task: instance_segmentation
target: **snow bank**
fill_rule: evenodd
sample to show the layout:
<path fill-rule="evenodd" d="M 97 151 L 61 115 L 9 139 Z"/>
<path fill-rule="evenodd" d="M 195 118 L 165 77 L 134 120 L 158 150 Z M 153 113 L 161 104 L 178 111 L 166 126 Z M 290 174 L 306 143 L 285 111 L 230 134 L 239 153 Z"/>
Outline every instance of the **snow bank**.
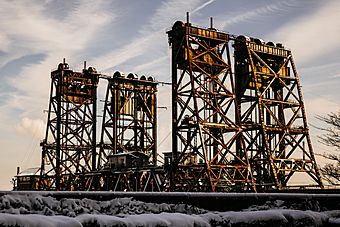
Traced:
<path fill-rule="evenodd" d="M 57 200 L 56 198 L 48 196 L 46 197 L 36 194 L 22 195 L 5 195 L 0 197 L 0 213 L 19 214 L 39 214 L 51 216 L 54 215 L 61 215 L 73 217 L 83 214 L 103 214 L 112 215 L 156 213 L 166 212 L 171 213 L 178 212 L 176 213 L 195 214 L 205 213 L 206 211 L 190 205 L 182 204 L 165 204 L 147 203 L 134 200 L 131 198 L 118 198 L 107 201 L 101 201 L 91 200 L 86 198 L 82 199 L 65 199 Z"/>
<path fill-rule="evenodd" d="M 316 212 L 308 211 L 307 212 L 294 210 L 270 210 L 268 211 L 226 212 L 208 212 L 204 214 L 196 215 L 192 215 L 177 213 L 146 214 L 134 215 L 117 216 L 97 214 L 83 214 L 73 218 L 64 216 L 47 216 L 34 214 L 24 215 L 0 214 L 0 226 L 16 226 L 55 227 L 60 226 L 64 227 L 75 226 L 92 226 L 96 227 L 113 226 L 136 226 L 140 227 L 145 226 L 151 227 L 168 226 L 175 226 L 192 227 L 196 226 L 207 227 L 211 226 L 250 227 L 255 227 L 259 226 L 268 227 L 317 227 L 328 226 L 337 223 L 339 219 L 330 219 L 324 214 Z"/>
<path fill-rule="evenodd" d="M 285 206 L 285 202 L 280 200 L 268 202 L 260 206 L 252 206 L 242 211 L 212 212 L 189 205 L 183 204 L 166 204 L 148 203 L 134 200 L 130 198 L 118 198 L 107 201 L 98 201 L 85 198 L 83 199 L 69 199 L 63 198 L 59 200 L 53 197 L 36 194 L 22 194 L 18 195 L 4 195 L 0 197 L 0 226 L 35 226 L 39 227 L 48 226 L 60 226 L 64 227 L 73 226 L 161 226 L 226 226 L 235 227 L 276 226 L 280 227 L 301 226 L 319 227 L 324 226 L 337 226 L 340 222 L 340 211 L 328 211 L 324 212 L 295 210 Z"/>

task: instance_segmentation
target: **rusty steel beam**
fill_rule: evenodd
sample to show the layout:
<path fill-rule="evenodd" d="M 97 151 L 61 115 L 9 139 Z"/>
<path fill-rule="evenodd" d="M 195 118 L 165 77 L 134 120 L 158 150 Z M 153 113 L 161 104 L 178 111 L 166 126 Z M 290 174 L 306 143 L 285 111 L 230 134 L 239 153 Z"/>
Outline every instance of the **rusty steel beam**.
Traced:
<path fill-rule="evenodd" d="M 116 169 L 106 169 L 101 172 L 102 182 L 99 188 L 95 186 L 96 190 L 113 191 L 123 191 L 146 192 L 157 192 L 168 191 L 168 184 L 165 183 L 166 175 L 162 167 L 149 167 L 145 168 L 140 168 Z"/>

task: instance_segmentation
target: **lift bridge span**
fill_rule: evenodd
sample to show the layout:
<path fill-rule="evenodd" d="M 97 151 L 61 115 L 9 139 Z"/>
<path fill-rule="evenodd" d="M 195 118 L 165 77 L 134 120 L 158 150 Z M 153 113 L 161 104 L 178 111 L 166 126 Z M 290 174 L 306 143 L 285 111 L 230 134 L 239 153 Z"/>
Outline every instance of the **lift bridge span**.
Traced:
<path fill-rule="evenodd" d="M 259 39 L 243 36 L 237 36 L 216 30 L 212 25 L 208 28 L 191 25 L 189 19 L 185 22 L 177 21 L 167 33 L 172 52 L 171 62 L 172 92 L 172 152 L 160 154 L 157 148 L 157 125 L 163 122 L 157 122 L 157 82 L 151 77 L 141 76 L 131 73 L 127 75 L 117 72 L 110 76 L 99 75 L 94 67 L 85 68 L 80 72 L 72 71 L 66 62 L 60 63 L 57 69 L 51 73 L 51 87 L 47 125 L 45 137 L 41 144 L 42 150 L 41 165 L 37 174 L 28 178 L 23 174 L 17 174 L 17 189 L 70 191 L 75 190 L 92 190 L 172 192 L 182 191 L 189 192 L 250 192 L 287 190 L 292 187 L 307 187 L 323 188 L 321 178 L 312 147 L 299 77 L 291 51 L 279 43 L 265 42 Z M 102 80 L 108 81 L 101 124 L 101 131 L 97 132 L 97 95 L 98 83 Z M 308 185 L 295 185 L 290 182 L 297 176 L 310 179 Z"/>

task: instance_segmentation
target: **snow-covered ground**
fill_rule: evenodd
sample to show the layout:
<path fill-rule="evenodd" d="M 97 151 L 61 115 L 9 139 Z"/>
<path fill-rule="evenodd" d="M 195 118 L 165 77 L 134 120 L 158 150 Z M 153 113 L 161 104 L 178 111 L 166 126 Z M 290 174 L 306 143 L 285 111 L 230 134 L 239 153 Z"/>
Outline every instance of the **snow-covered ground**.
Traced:
<path fill-rule="evenodd" d="M 86 198 L 80 199 L 65 198 L 57 199 L 46 194 L 32 193 L 12 194 L 5 194 L 0 197 L 0 226 L 39 226 L 43 227 L 54 226 L 60 226 L 64 227 L 73 226 L 183 226 L 236 226 L 240 227 L 253 226 L 268 226 L 272 227 L 277 226 L 340 226 L 340 210 L 323 211 L 318 207 L 314 207 L 313 210 L 298 210 L 296 205 L 287 205 L 284 201 L 278 200 L 267 202 L 262 205 L 255 205 L 241 211 L 226 211 L 222 212 L 210 211 L 186 204 L 181 204 L 149 203 L 135 200 L 131 198 L 117 198 L 105 201 L 99 201 Z"/>

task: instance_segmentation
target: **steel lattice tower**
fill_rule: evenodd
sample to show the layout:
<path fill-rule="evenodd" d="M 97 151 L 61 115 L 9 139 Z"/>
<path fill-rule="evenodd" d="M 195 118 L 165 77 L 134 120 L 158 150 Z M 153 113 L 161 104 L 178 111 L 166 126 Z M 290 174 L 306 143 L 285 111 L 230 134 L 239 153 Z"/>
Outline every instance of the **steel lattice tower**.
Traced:
<path fill-rule="evenodd" d="M 149 158 L 149 162 L 152 166 L 156 165 L 157 150 L 156 145 L 157 136 L 156 107 L 157 82 L 154 82 L 153 78 L 149 76 L 148 81 L 143 75 L 140 80 L 135 74 L 130 73 L 127 77 L 123 76 L 120 72 L 115 72 L 113 77 L 108 79 L 108 83 L 104 107 L 104 111 L 101 138 L 101 151 L 98 165 L 103 166 L 107 160 L 107 156 L 119 153 L 126 153 L 132 151 L 139 151 L 146 154 Z"/>
<path fill-rule="evenodd" d="M 108 82 L 104 108 L 103 122 L 101 136 L 99 161 L 98 165 L 104 168 L 104 188 L 108 190 L 149 191 L 161 191 L 160 175 L 164 175 L 164 171 L 160 170 L 161 174 L 157 174 L 157 108 L 157 84 L 152 77 L 146 78 L 145 76 L 137 77 L 137 75 L 131 73 L 126 77 L 119 72 L 115 72 L 112 78 L 107 78 Z"/>
<path fill-rule="evenodd" d="M 254 177 L 258 188 L 263 190 L 278 189 L 283 189 L 287 188 L 293 175 L 300 173 L 310 177 L 312 181 L 316 182 L 315 186 L 322 186 L 320 174 L 316 163 L 308 130 L 305 110 L 300 83 L 295 64 L 292 57 L 291 51 L 286 49 L 280 44 L 275 45 L 271 42 L 265 44 L 262 40 L 239 36 L 235 41 L 235 72 L 238 109 L 240 112 L 240 118 L 237 123 L 243 128 L 246 143 L 246 151 L 250 160 Z"/>
<path fill-rule="evenodd" d="M 99 76 L 94 68 L 90 67 L 80 72 L 75 72 L 69 69 L 68 64 L 64 62 L 59 64 L 58 69 L 51 73 L 51 85 L 48 117 L 45 138 L 41 144 L 42 148 L 41 174 L 40 189 L 73 190 L 84 190 L 84 175 L 89 172 L 96 170 L 96 158 L 97 154 L 96 147 L 96 111 L 97 87 Z"/>
<path fill-rule="evenodd" d="M 185 23 L 178 21 L 168 33 L 170 44 L 172 48 L 172 105 L 173 109 L 172 122 L 173 126 L 172 139 L 173 145 L 172 149 L 173 161 L 171 183 L 171 190 L 178 191 L 206 191 L 255 190 L 254 183 L 247 155 L 244 149 L 235 149 L 245 145 L 241 129 L 236 122 L 239 111 L 237 110 L 235 88 L 232 72 L 229 48 L 229 35 L 211 28 L 207 29 L 192 26 L 189 22 Z"/>

